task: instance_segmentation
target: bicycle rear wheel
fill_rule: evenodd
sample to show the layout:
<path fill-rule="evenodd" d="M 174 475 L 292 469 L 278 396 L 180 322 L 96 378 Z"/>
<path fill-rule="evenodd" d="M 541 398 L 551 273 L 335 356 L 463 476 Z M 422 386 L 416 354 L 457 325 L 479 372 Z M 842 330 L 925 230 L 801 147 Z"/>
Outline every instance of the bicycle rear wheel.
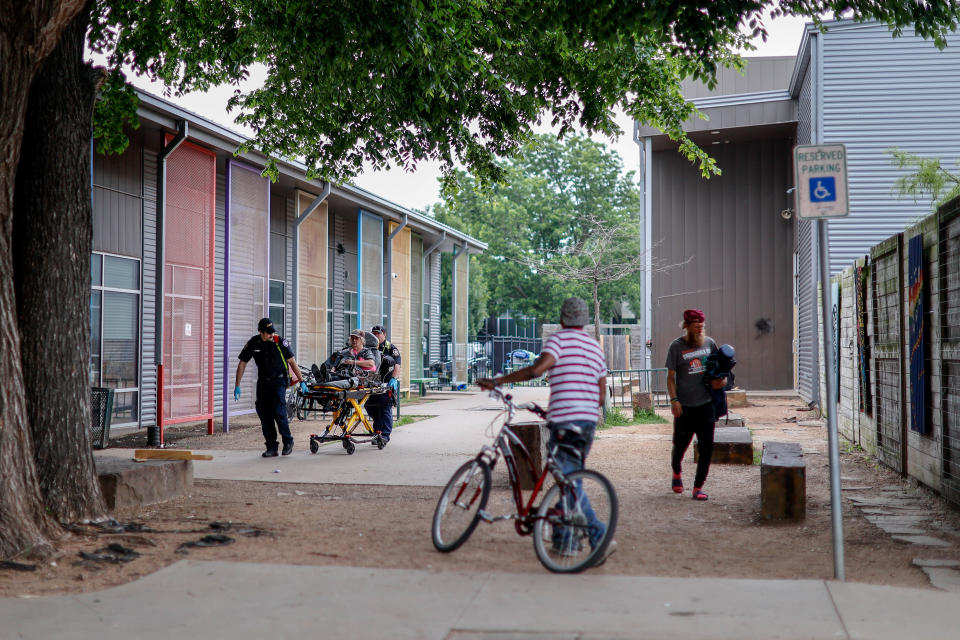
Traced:
<path fill-rule="evenodd" d="M 563 573 L 575 573 L 588 568 L 602 558 L 615 533 L 618 516 L 618 501 L 612 485 L 606 477 L 592 470 L 579 470 L 567 474 L 564 482 L 555 484 L 546 494 L 537 512 L 533 533 L 535 553 L 543 566 L 552 572 Z"/>
<path fill-rule="evenodd" d="M 476 458 L 464 464 L 454 473 L 444 489 L 437 504 L 432 523 L 432 541 L 437 550 L 444 552 L 450 552 L 460 547 L 470 536 L 478 524 L 481 510 L 485 508 L 489 497 L 491 485 L 491 474 L 488 464 Z"/>

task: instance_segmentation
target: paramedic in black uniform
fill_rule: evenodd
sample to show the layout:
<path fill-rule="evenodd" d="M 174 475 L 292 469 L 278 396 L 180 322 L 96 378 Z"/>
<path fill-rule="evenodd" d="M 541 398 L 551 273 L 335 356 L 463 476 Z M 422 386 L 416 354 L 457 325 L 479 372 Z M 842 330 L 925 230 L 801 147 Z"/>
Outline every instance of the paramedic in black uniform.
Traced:
<path fill-rule="evenodd" d="M 382 439 L 385 443 L 389 442 L 393 425 L 393 407 L 392 394 L 397 392 L 397 386 L 393 386 L 389 394 L 383 394 L 373 395 L 368 401 L 366 406 L 372 418 L 375 431 L 379 431 Z M 374 325 L 371 329 L 371 333 L 377 337 L 379 344 L 378 349 L 383 357 L 390 356 L 394 366 L 389 366 L 388 361 L 381 365 L 380 370 L 384 383 L 393 378 L 399 380 L 401 357 L 400 350 L 386 338 L 385 328 L 381 325 Z"/>
<path fill-rule="evenodd" d="M 282 455 L 289 455 L 293 450 L 293 440 L 286 412 L 286 392 L 291 375 L 296 383 L 303 383 L 294 355 L 287 340 L 276 334 L 272 321 L 268 318 L 262 318 L 258 324 L 259 334 L 252 337 L 245 345 L 240 353 L 235 382 L 234 397 L 235 401 L 239 400 L 241 391 L 239 386 L 247 364 L 252 357 L 256 363 L 258 370 L 258 377 L 256 391 L 256 411 L 260 420 L 266 448 L 263 457 L 276 457 L 278 453 L 278 429 L 283 442 Z"/>

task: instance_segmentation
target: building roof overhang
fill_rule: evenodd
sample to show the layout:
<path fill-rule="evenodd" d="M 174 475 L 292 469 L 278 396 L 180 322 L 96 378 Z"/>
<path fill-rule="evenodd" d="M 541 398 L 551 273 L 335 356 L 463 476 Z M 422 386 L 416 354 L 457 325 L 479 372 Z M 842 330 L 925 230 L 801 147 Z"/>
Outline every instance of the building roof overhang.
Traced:
<path fill-rule="evenodd" d="M 138 115 L 141 122 L 148 122 L 170 134 L 176 134 L 179 121 L 189 122 L 189 139 L 216 150 L 225 156 L 231 157 L 259 167 L 264 167 L 269 157 L 255 150 L 237 155 L 238 147 L 250 139 L 242 134 L 148 92 L 136 89 L 139 100 Z M 332 184 L 330 192 L 365 210 L 396 222 L 401 222 L 406 218 L 408 225 L 432 241 L 444 239 L 438 250 L 449 252 L 456 247 L 466 247 L 469 253 L 481 253 L 487 249 L 487 244 L 419 212 L 409 209 L 356 186 Z M 320 195 L 325 185 L 324 181 L 307 177 L 307 167 L 298 161 L 274 157 L 280 175 L 277 182 L 282 186 Z"/>

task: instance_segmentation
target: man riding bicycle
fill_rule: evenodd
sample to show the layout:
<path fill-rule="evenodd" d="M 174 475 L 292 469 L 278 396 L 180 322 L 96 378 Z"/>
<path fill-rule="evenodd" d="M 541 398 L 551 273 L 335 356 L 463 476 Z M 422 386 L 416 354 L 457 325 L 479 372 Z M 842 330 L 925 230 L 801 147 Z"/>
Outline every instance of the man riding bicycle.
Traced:
<path fill-rule="evenodd" d="M 590 321 L 586 301 L 577 297 L 570 297 L 563 302 L 560 315 L 562 328 L 547 339 L 539 356 L 532 365 L 494 379 L 484 378 L 477 382 L 482 389 L 489 390 L 498 385 L 525 381 L 549 374 L 550 396 L 547 420 L 551 435 L 548 449 L 558 446 L 556 460 L 565 474 L 583 468 L 592 443 L 606 392 L 606 363 L 602 348 L 583 328 Z M 602 538 L 605 532 L 587 504 L 584 511 L 590 521 L 590 541 L 593 546 Z M 611 541 L 604 556 L 596 565 L 602 564 L 616 548 L 616 541 Z"/>

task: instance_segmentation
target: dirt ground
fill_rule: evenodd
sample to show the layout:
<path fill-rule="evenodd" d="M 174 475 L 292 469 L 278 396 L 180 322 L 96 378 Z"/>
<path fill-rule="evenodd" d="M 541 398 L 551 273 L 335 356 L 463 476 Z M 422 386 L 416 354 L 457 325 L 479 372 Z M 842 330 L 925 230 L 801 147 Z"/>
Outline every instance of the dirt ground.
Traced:
<path fill-rule="evenodd" d="M 544 572 L 534 554 L 531 539 L 518 537 L 509 523 L 481 524 L 465 546 L 451 554 L 439 554 L 432 546 L 429 529 L 439 487 L 292 484 L 197 480 L 191 493 L 170 502 L 116 515 L 128 530 L 111 532 L 91 525 L 77 527 L 61 541 L 59 553 L 30 571 L 0 569 L 0 597 L 24 597 L 92 591 L 132 581 L 184 558 L 305 565 L 339 565 L 455 571 Z M 685 492 L 679 497 L 670 491 L 670 424 L 614 427 L 600 431 L 586 465 L 607 474 L 616 487 L 620 503 L 617 553 L 603 566 L 590 571 L 603 574 L 772 579 L 827 579 L 833 576 L 828 462 L 824 427 L 800 409 L 798 400 L 757 398 L 750 407 L 737 409 L 753 432 L 756 449 L 764 439 L 802 442 L 807 466 L 807 518 L 799 523 L 770 524 L 759 521 L 760 466 L 713 465 L 705 488 L 711 498 L 705 503 L 689 499 L 694 468 L 692 446 L 684 464 Z M 866 520 L 847 498 L 843 502 L 847 580 L 867 583 L 929 588 L 927 577 L 910 563 L 916 557 L 960 559 L 960 537 L 952 537 L 950 547 L 925 551 L 896 541 Z M 934 517 L 948 529 L 960 532 L 960 514 L 924 489 L 916 488 L 857 451 L 844 446 L 841 457 L 843 485 L 870 488 L 859 495 L 900 487 L 917 494 Z M 207 436 L 202 426 L 167 430 L 166 441 L 180 448 L 261 450 L 262 440 L 254 419 L 232 420 L 232 433 Z M 503 469 L 496 472 L 490 511 L 495 513 L 508 497 Z M 112 446 L 142 447 L 143 431 L 115 439 Z M 318 423 L 292 421 L 299 444 Z M 100 552 L 100 559 L 81 559 L 79 552 L 94 553 L 113 543 L 122 546 Z M 212 534 L 211 546 L 180 547 Z M 402 439 L 404 426 L 393 435 Z"/>

